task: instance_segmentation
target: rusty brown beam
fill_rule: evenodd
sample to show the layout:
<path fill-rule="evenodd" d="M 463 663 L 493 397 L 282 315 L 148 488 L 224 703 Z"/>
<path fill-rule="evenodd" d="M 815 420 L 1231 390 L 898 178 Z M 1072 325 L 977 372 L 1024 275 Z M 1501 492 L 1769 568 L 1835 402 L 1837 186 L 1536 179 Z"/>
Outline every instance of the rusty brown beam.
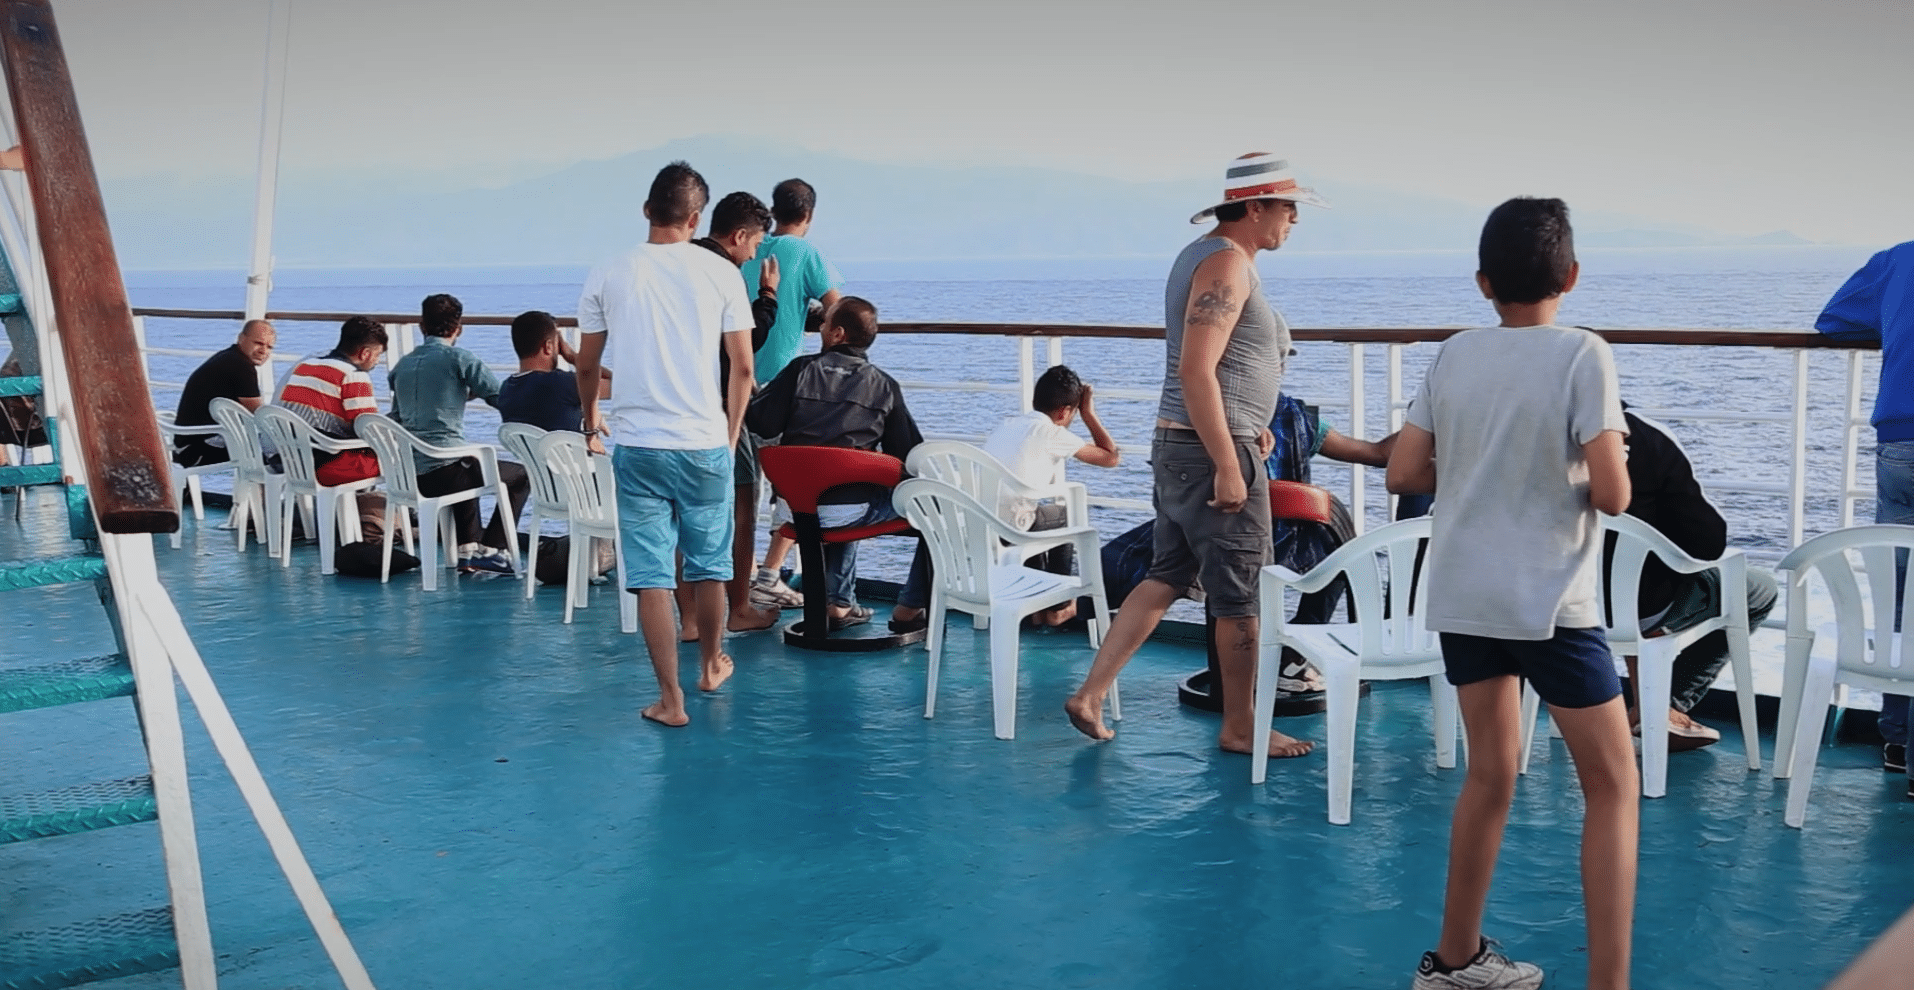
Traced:
<path fill-rule="evenodd" d="M 89 492 L 100 529 L 110 533 L 170 533 L 180 526 L 176 492 L 171 492 L 167 454 L 154 415 L 125 290 L 70 75 L 49 0 L 0 0 L 0 56 L 22 144 L 40 244 L 50 283 L 76 423 L 66 437 L 77 444 L 88 473 Z"/>

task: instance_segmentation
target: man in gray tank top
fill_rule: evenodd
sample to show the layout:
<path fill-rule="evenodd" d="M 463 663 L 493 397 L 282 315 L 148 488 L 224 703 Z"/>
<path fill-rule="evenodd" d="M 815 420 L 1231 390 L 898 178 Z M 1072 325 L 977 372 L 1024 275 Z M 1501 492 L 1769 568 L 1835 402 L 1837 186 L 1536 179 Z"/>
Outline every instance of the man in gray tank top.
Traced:
<path fill-rule="evenodd" d="M 1274 414 L 1291 338 L 1286 324 L 1263 295 L 1254 264 L 1256 252 L 1280 248 L 1297 220 L 1298 204 L 1328 205 L 1294 179 L 1286 162 L 1261 152 L 1235 159 L 1226 170 L 1223 202 L 1192 217 L 1192 223 L 1217 220 L 1215 229 L 1186 247 L 1174 262 L 1165 291 L 1166 351 L 1165 376 L 1151 456 L 1156 514 L 1152 565 L 1148 576 L 1125 600 L 1083 684 L 1064 706 L 1073 725 L 1094 740 L 1114 737 L 1102 720 L 1103 701 L 1120 672 L 1178 597 L 1206 598 L 1217 621 L 1216 644 L 1223 683 L 1224 715 L 1218 743 L 1226 751 L 1249 753 L 1262 731 L 1252 724 L 1252 690 L 1259 631 L 1258 576 L 1271 547 L 1268 481 L 1260 465 L 1273 443 L 1268 426 Z M 1271 730 L 1264 743 L 1273 757 L 1306 755 L 1314 745 Z"/>

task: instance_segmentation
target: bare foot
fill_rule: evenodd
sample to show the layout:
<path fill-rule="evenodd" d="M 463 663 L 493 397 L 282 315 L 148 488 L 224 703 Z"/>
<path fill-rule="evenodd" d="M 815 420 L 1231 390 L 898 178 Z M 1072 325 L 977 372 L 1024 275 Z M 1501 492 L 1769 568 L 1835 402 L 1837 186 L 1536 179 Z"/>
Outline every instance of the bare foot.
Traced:
<path fill-rule="evenodd" d="M 661 700 L 641 710 L 641 716 L 646 719 L 668 727 L 682 727 L 688 724 L 690 720 L 680 704 L 675 709 Z"/>
<path fill-rule="evenodd" d="M 1291 758 L 1304 756 L 1313 750 L 1314 742 L 1299 740 L 1279 731 L 1271 730 L 1269 734 L 1268 753 L 1271 758 Z M 1219 735 L 1218 742 L 1219 748 L 1228 752 L 1246 754 L 1250 752 L 1248 742 Z"/>
<path fill-rule="evenodd" d="M 701 691 L 710 692 L 715 691 L 732 675 L 734 668 L 733 662 L 728 654 L 720 654 L 715 663 L 703 671 L 698 682 L 698 687 Z"/>
<path fill-rule="evenodd" d="M 1114 732 L 1106 727 L 1102 720 L 1102 704 L 1100 700 L 1094 701 L 1074 694 L 1064 703 L 1064 709 L 1072 725 L 1080 732 L 1093 740 L 1104 741 L 1114 738 Z"/>
<path fill-rule="evenodd" d="M 770 628 L 777 624 L 780 618 L 779 612 L 760 610 L 747 605 L 742 610 L 734 610 L 730 615 L 727 622 L 727 630 L 734 632 L 756 631 Z"/>
<path fill-rule="evenodd" d="M 1076 614 L 1076 603 L 1073 601 L 1041 613 L 1043 624 L 1053 627 L 1060 626 L 1072 620 Z"/>
<path fill-rule="evenodd" d="M 701 632 L 697 626 L 693 624 L 685 624 L 680 626 L 679 639 L 680 643 L 697 643 L 701 638 Z"/>

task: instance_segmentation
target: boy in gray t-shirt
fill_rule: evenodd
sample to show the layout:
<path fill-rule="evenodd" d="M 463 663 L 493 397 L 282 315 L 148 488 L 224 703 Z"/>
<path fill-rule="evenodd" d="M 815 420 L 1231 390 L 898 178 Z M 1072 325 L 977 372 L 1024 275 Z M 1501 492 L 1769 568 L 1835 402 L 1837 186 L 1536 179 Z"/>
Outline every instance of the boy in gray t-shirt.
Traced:
<path fill-rule="evenodd" d="M 1526 990 L 1541 986 L 1542 969 L 1503 957 L 1480 932 L 1489 885 L 1513 795 L 1521 740 L 1520 697 L 1523 678 L 1541 694 L 1570 748 L 1586 799 L 1582 861 L 1592 990 L 1627 990 L 1637 856 L 1639 786 L 1629 725 L 1596 599 L 1602 541 L 1598 512 L 1622 513 L 1631 499 L 1623 440 L 1626 431 L 1610 349 L 1590 331 L 1553 326 L 1562 297 L 1578 279 L 1567 206 L 1558 199 L 1512 199 L 1492 212 L 1480 236 L 1478 283 L 1502 319 L 1498 327 L 1467 331 L 1446 340 L 1410 409 L 1388 465 L 1388 489 L 1398 493 L 1433 493 L 1440 487 L 1427 563 L 1427 626 L 1440 634 L 1447 677 L 1457 688 L 1470 754 L 1466 783 L 1455 807 L 1442 937 L 1437 949 L 1424 954 L 1413 983 L 1416 990 L 1493 987 Z"/>

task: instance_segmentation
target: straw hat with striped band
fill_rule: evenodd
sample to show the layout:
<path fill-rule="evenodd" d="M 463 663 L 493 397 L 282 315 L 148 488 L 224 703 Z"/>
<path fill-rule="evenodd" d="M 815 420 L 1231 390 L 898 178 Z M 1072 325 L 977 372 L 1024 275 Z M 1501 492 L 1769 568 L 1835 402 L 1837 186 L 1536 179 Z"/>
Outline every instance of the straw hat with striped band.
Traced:
<path fill-rule="evenodd" d="M 1244 155 L 1232 161 L 1226 169 L 1223 201 L 1218 206 L 1236 202 L 1260 199 L 1280 199 L 1327 208 L 1329 204 L 1312 189 L 1299 185 L 1287 161 L 1268 153 L 1257 152 Z M 1194 215 L 1190 220 L 1193 225 L 1211 220 L 1217 207 L 1213 206 Z"/>

